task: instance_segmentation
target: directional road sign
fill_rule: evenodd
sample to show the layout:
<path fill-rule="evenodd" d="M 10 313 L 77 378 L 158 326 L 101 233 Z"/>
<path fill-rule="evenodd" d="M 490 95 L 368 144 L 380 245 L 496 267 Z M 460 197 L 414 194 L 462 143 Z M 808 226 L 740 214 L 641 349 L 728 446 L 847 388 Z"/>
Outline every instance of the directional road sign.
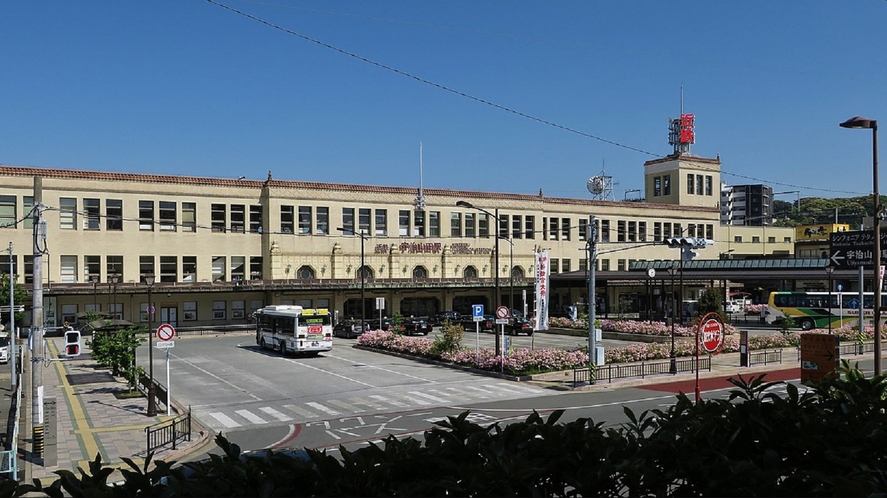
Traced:
<path fill-rule="evenodd" d="M 856 231 L 834 232 L 830 234 L 829 244 L 830 248 L 829 256 L 832 264 L 838 268 L 851 269 L 861 267 L 873 267 L 874 263 L 874 230 L 864 230 Z M 884 260 L 884 252 L 887 248 L 887 233 L 883 232 L 879 235 L 881 239 L 881 260 Z"/>

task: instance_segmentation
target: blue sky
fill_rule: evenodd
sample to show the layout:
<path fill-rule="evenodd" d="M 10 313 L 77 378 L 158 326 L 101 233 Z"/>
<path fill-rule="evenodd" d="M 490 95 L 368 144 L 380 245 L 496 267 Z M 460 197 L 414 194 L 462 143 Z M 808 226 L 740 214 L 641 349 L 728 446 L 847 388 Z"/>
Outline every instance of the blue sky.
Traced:
<path fill-rule="evenodd" d="M 872 191 L 872 132 L 838 128 L 838 123 L 859 114 L 887 123 L 887 1 L 582 1 L 214 0 L 267 22 L 259 22 L 204 0 L 128 0 L 37 1 L 7 0 L 0 4 L 0 164 L 162 174 L 264 179 L 270 169 L 278 179 L 404 186 L 419 186 L 419 141 L 423 143 L 424 187 L 479 190 L 587 198 L 586 180 L 604 170 L 614 178 L 614 199 L 635 198 L 643 185 L 643 161 L 668 155 L 667 121 L 680 115 L 682 86 L 684 111 L 696 115 L 696 155 L 722 158 L 723 180 L 731 184 L 767 183 L 777 192 L 801 190 L 801 197 L 862 196 Z M 776 198 L 792 202 L 798 194 L 784 194 Z"/>

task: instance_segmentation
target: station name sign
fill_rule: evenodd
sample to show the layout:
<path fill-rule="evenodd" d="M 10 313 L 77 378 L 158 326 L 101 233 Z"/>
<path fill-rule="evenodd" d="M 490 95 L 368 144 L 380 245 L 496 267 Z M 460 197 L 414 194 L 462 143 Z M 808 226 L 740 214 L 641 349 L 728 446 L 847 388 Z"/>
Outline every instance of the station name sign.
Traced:
<path fill-rule="evenodd" d="M 403 242 L 399 244 L 377 244 L 374 249 L 375 254 L 389 254 L 393 248 L 397 248 L 402 254 L 438 254 L 442 252 L 444 245 L 440 242 Z M 482 247 L 473 247 L 467 243 L 451 243 L 449 247 L 451 254 L 470 255 L 488 255 L 492 254 L 492 248 Z"/>

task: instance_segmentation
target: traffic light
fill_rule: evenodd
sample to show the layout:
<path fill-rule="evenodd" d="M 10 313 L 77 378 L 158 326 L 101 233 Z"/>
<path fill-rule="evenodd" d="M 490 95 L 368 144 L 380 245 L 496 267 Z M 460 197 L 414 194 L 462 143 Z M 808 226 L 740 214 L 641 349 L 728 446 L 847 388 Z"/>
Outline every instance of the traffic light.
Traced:
<path fill-rule="evenodd" d="M 79 331 L 71 329 L 65 331 L 64 339 L 65 337 L 65 357 L 78 357 L 81 353 L 81 335 Z"/>
<path fill-rule="evenodd" d="M 663 239 L 663 242 L 671 248 L 681 248 L 681 259 L 686 261 L 690 260 L 698 254 L 692 251 L 694 249 L 703 249 L 708 245 L 713 244 L 713 241 L 704 238 L 688 237 L 672 237 Z"/>

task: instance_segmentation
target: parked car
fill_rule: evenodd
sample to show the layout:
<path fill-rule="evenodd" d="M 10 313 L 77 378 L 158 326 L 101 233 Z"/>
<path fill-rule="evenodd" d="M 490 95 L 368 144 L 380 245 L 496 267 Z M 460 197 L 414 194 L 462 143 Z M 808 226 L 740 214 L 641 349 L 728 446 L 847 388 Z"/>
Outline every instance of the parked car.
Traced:
<path fill-rule="evenodd" d="M 428 335 L 433 330 L 433 326 L 426 317 L 410 317 L 404 319 L 403 324 L 405 328 L 404 332 L 409 335 L 415 334 Z"/>
<path fill-rule="evenodd" d="M 360 320 L 343 320 L 334 326 L 333 330 L 333 334 L 335 337 L 356 338 L 364 332 L 369 329 L 369 323 L 367 323 L 366 328 L 363 327 Z"/>
<path fill-rule="evenodd" d="M 521 317 L 516 317 L 509 320 L 509 323 L 505 327 L 505 333 L 511 335 L 518 335 L 522 333 L 526 334 L 528 336 L 532 336 L 534 332 L 532 323 L 528 319 Z"/>
<path fill-rule="evenodd" d="M 451 323 L 455 324 L 460 322 L 462 320 L 462 316 L 460 313 L 453 311 L 445 311 L 440 313 L 436 316 L 435 323 L 437 325 L 441 325 L 447 320 Z"/>
<path fill-rule="evenodd" d="M 495 317 L 492 315 L 485 314 L 480 322 L 480 331 L 495 331 Z M 475 323 L 473 316 L 463 316 L 460 322 L 465 331 L 476 331 L 476 321 Z"/>

